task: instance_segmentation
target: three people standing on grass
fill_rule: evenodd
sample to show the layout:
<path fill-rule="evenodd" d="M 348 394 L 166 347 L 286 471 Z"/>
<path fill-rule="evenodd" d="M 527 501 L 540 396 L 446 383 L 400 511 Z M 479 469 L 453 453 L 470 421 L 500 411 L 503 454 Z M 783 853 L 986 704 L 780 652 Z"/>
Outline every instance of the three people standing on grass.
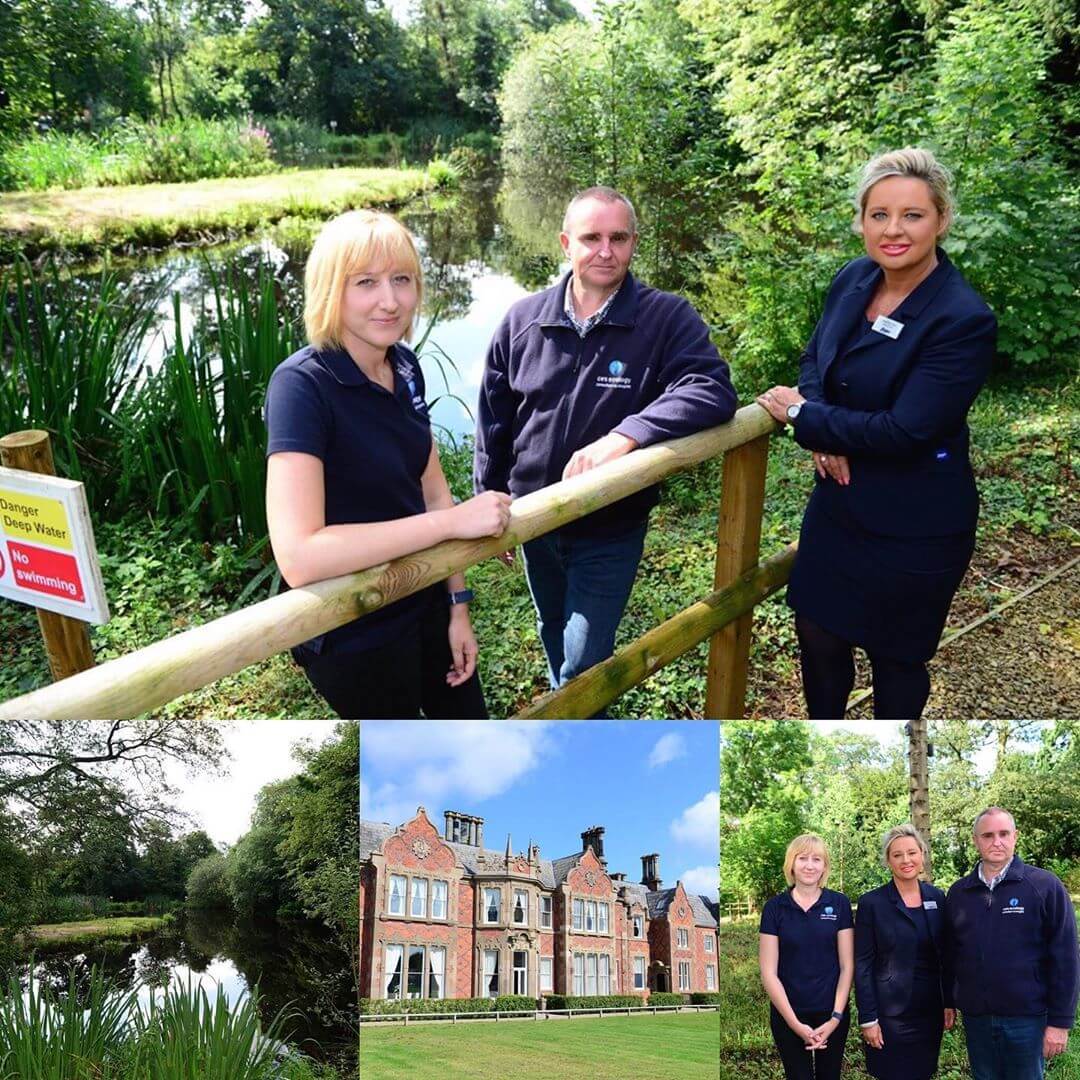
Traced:
<path fill-rule="evenodd" d="M 924 840 L 910 823 L 889 829 L 882 843 L 882 858 L 892 880 L 860 897 L 856 910 L 852 964 L 851 909 L 846 897 L 824 888 L 829 873 L 829 852 L 822 838 L 807 833 L 789 844 L 783 871 L 791 889 L 767 902 L 761 916 L 759 955 L 762 983 L 771 1003 L 770 1025 L 787 1080 L 840 1080 L 852 970 L 868 1073 L 879 1080 L 929 1080 L 936 1075 L 943 1033 L 961 1013 L 973 1080 L 1042 1080 L 1046 1061 L 1065 1051 L 1080 995 L 1076 921 L 1069 893 L 1055 874 L 1024 864 L 1015 853 L 1017 833 L 1011 814 L 992 806 L 976 817 L 972 838 L 981 858 L 973 871 L 953 884 L 948 895 L 921 879 L 929 854 Z M 823 1010 L 830 1000 L 832 1012 L 825 1021 Z"/>

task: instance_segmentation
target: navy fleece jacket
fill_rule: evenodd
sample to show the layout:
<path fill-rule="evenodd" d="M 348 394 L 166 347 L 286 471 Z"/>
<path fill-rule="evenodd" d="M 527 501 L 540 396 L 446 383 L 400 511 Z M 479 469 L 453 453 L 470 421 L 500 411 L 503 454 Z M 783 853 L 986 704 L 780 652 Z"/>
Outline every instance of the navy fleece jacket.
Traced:
<path fill-rule="evenodd" d="M 1080 984 L 1076 922 L 1070 897 L 1061 881 L 1050 872 L 1026 864 L 1015 856 L 1005 879 L 991 892 L 979 878 L 977 868 L 950 887 L 946 906 L 953 945 L 955 1004 L 963 1013 L 975 1015 L 1030 1016 L 1046 1013 L 1049 1026 L 1069 1029 L 1074 1025 Z"/>
<path fill-rule="evenodd" d="M 686 300 L 644 285 L 628 274 L 604 321 L 581 338 L 563 312 L 567 274 L 554 286 L 514 303 L 498 328 L 489 347 L 479 400 L 474 479 L 476 490 L 503 490 L 517 497 L 559 481 L 573 452 L 615 430 L 643 446 L 690 434 L 731 420 L 738 404 L 727 367 L 709 338 L 707 326 Z M 562 528 L 571 535 L 605 537 L 627 530 L 643 521 L 658 498 L 658 486 L 653 486 Z"/>

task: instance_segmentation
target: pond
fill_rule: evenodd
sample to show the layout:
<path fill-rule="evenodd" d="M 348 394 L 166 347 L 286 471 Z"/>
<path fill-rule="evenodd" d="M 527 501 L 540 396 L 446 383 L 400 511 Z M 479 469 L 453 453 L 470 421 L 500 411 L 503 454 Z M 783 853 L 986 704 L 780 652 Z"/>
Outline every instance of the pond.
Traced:
<path fill-rule="evenodd" d="M 282 1008 L 297 1014 L 286 1027 L 290 1043 L 317 1060 L 348 1064 L 356 1055 L 356 994 L 347 955 L 319 924 L 263 922 L 241 923 L 219 913 L 187 912 L 173 926 L 139 943 L 107 942 L 97 946 L 50 950 L 35 957 L 34 978 L 65 994 L 73 974 L 77 992 L 86 992 L 93 965 L 102 968 L 110 983 L 122 991 L 142 985 L 139 1002 L 148 1003 L 155 987 L 203 988 L 212 1002 L 220 985 L 229 1003 L 233 1006 L 257 984 L 260 994 L 260 1012 L 264 1030 Z M 28 985 L 29 964 L 21 972 L 22 986 Z"/>
<path fill-rule="evenodd" d="M 434 325 L 421 355 L 432 418 L 444 437 L 455 439 L 472 432 L 486 349 L 493 332 L 512 302 L 553 282 L 563 269 L 557 238 L 561 200 L 539 199 L 499 186 L 497 179 L 492 177 L 465 186 L 451 198 L 439 197 L 407 207 L 400 215 L 418 242 L 425 276 L 425 298 L 414 341 L 420 341 L 433 320 Z M 117 277 L 137 294 L 157 296 L 157 331 L 144 341 L 139 359 L 152 371 L 176 332 L 172 293 L 178 294 L 180 333 L 189 336 L 200 322 L 213 329 L 214 282 L 227 272 L 239 272 L 254 281 L 261 264 L 273 268 L 278 302 L 299 325 L 302 321 L 303 266 L 319 223 L 292 223 L 246 241 L 205 248 L 185 248 L 112 263 Z M 75 271 L 74 277 L 89 288 L 95 274 Z"/>

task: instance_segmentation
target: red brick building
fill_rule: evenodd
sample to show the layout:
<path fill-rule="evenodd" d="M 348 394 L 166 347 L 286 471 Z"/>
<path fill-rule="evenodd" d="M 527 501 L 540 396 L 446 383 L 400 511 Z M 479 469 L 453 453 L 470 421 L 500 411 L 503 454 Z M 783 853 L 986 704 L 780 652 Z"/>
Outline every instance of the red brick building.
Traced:
<path fill-rule="evenodd" d="M 494 997 L 505 993 L 537 998 L 553 993 L 581 996 L 718 990 L 718 906 L 704 897 L 688 893 L 678 881 L 674 888 L 662 889 L 657 854 L 643 855 L 643 879 L 639 885 L 608 871 L 603 850 L 604 827 L 594 826 L 583 832 L 580 852 L 550 861 L 542 858 L 538 846 L 514 855 L 509 836 L 504 853 L 483 848 L 483 819 L 447 810 L 443 836 L 438 833 L 421 806 L 412 820 L 399 826 L 364 821 L 360 822 L 360 996 L 368 998 Z"/>

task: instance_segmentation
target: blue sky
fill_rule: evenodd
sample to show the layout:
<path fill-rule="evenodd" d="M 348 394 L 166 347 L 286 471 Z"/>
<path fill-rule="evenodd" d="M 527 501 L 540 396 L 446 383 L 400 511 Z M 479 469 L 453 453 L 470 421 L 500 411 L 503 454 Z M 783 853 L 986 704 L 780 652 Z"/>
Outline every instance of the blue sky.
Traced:
<path fill-rule="evenodd" d="M 620 721 L 559 722 L 501 721 L 438 722 L 366 721 L 361 726 L 361 817 L 400 825 L 423 804 L 437 829 L 443 830 L 443 810 L 453 809 L 483 817 L 485 847 L 502 851 L 509 831 L 515 851 L 524 851 L 531 837 L 548 859 L 580 851 L 580 833 L 590 825 L 605 825 L 605 852 L 610 870 L 641 880 L 641 854 L 660 852 L 660 873 L 666 888 L 681 878 L 695 892 L 715 894 L 719 818 L 718 725 L 712 722 Z"/>

